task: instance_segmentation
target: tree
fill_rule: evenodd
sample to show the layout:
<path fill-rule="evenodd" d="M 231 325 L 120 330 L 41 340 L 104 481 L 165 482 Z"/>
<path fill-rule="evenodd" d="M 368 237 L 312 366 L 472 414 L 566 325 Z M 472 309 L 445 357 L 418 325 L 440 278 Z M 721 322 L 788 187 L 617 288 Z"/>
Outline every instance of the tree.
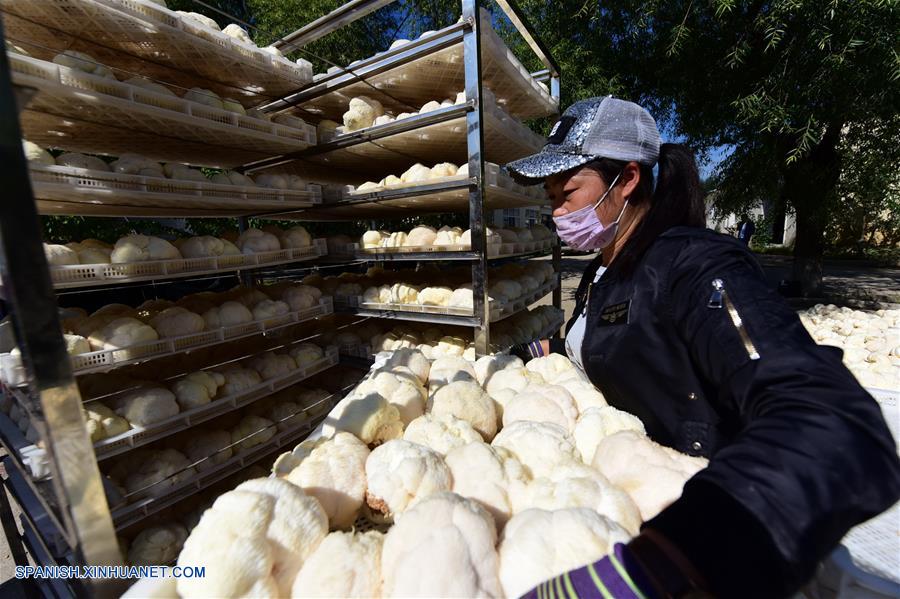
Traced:
<path fill-rule="evenodd" d="M 841 182 L 854 180 L 844 174 L 855 167 L 854 147 L 884 148 L 898 143 L 897 127 L 891 129 L 900 100 L 900 60 L 895 48 L 900 16 L 894 0 L 612 0 L 592 16 L 593 25 L 613 40 L 611 57 L 630 90 L 661 119 L 701 150 L 728 143 L 738 148 L 718 174 L 718 199 L 733 206 L 773 195 L 795 211 L 797 221 L 794 272 L 806 295 L 815 292 L 821 281 L 825 232 L 838 204 Z M 877 173 L 872 182 L 856 181 L 857 185 L 882 184 L 897 167 L 878 152 L 869 154 L 868 173 Z"/>
<path fill-rule="evenodd" d="M 518 4 L 527 16 L 529 22 L 560 67 L 562 78 L 560 105 L 562 109 L 581 99 L 611 94 L 621 97 L 629 97 L 629 91 L 620 76 L 622 69 L 611 61 L 611 41 L 589 14 L 593 9 L 587 9 L 583 0 L 559 0 L 552 2 L 541 0 L 519 0 Z M 497 7 L 491 7 L 495 17 L 495 28 L 519 60 L 532 72 L 545 68 L 522 37 Z M 548 133 L 556 118 L 547 118 L 528 123 L 537 131 Z"/>
<path fill-rule="evenodd" d="M 900 113 L 891 120 L 872 125 L 854 124 L 848 127 L 843 136 L 840 151 L 851 158 L 842 173 L 838 186 L 839 204 L 826 229 L 826 238 L 838 249 L 858 248 L 861 243 L 869 247 L 897 248 L 900 243 L 900 169 L 883 167 L 887 164 L 900 165 L 900 139 L 896 139 L 900 131 Z M 881 139 L 888 138 L 893 134 L 895 140 L 891 143 L 883 143 Z M 869 130 L 871 125 L 880 130 L 873 136 Z"/>

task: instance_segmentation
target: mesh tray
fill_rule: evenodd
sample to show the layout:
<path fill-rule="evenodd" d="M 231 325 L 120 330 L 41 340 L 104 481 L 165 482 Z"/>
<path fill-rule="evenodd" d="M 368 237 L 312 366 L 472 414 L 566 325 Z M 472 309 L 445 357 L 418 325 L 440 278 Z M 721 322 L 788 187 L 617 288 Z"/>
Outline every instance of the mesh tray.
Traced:
<path fill-rule="evenodd" d="M 456 44 L 405 64 L 401 64 L 410 48 L 405 46 L 375 56 L 353 65 L 354 70 L 371 65 L 383 72 L 365 78 L 366 82 L 357 81 L 338 88 L 331 82 L 340 78 L 341 74 L 317 76 L 310 91 L 321 94 L 300 104 L 304 110 L 321 113 L 324 117 L 339 121 L 346 110 L 348 99 L 362 94 L 380 100 L 386 109 L 396 114 L 418 108 L 428 101 L 454 97 L 465 85 L 463 44 L 461 38 Z M 558 101 L 553 99 L 547 90 L 543 89 L 507 47 L 491 26 L 491 17 L 487 11 L 481 10 L 481 27 L 482 75 L 485 85 L 497 96 L 499 103 L 519 118 L 531 118 L 549 115 L 558 111 Z M 450 34 L 460 26 L 455 25 L 440 31 L 439 35 Z M 373 90 L 367 83 L 382 91 Z"/>
<path fill-rule="evenodd" d="M 222 273 L 239 270 L 315 259 L 328 253 L 324 239 L 315 239 L 313 245 L 305 248 L 294 248 L 249 255 L 234 255 L 214 257 L 130 263 L 58 266 L 50 267 L 51 278 L 56 288 L 68 288 L 140 281 L 189 277 L 206 274 Z"/>
<path fill-rule="evenodd" d="M 382 522 L 372 516 L 371 512 L 368 508 L 368 506 L 364 506 L 360 514 L 354 522 L 352 526 L 353 530 L 358 533 L 363 533 L 374 530 L 385 533 L 391 528 L 392 524 L 391 522 Z"/>
<path fill-rule="evenodd" d="M 424 306 L 416 304 L 404 304 L 365 302 L 362 296 L 334 296 L 335 304 L 339 309 L 352 312 L 362 312 L 382 318 L 404 320 L 404 316 L 429 315 L 470 318 L 474 316 L 473 312 L 466 308 L 435 306 Z M 495 322 L 509 317 L 523 310 L 552 292 L 556 286 L 556 281 L 552 281 L 545 284 L 535 292 L 506 303 L 491 302 L 490 322 Z"/>
<path fill-rule="evenodd" d="M 441 254 L 449 252 L 467 252 L 471 251 L 471 245 L 467 244 L 461 244 L 438 246 L 415 246 L 389 247 L 380 247 L 360 248 L 358 244 L 354 244 L 354 252 L 357 258 L 375 260 L 382 258 L 394 259 L 402 258 L 404 254 Z M 488 255 L 492 257 L 499 255 L 500 244 L 492 244 L 488 246 Z"/>
<path fill-rule="evenodd" d="M 469 207 L 469 198 L 468 189 L 457 188 L 443 191 L 425 190 L 401 198 L 359 202 L 341 205 L 323 205 L 282 214 L 278 217 L 289 220 L 320 221 L 335 221 L 377 218 L 391 219 L 409 217 L 411 209 L 420 214 L 432 213 L 437 214 L 452 212 L 467 212 Z M 535 200 L 504 189 L 485 187 L 485 211 L 543 205 L 547 200 Z M 512 250 L 504 254 L 509 255 L 518 253 Z"/>
<path fill-rule="evenodd" d="M 469 211 L 469 190 L 460 184 L 467 179 L 463 175 L 432 180 L 418 184 L 386 187 L 378 190 L 356 192 L 352 186 L 345 187 L 339 198 L 310 209 L 287 214 L 284 218 L 312 220 L 334 220 L 376 217 L 408 217 L 409 211 L 441 213 L 452 211 Z M 494 163 L 485 163 L 485 211 L 506 208 L 543 205 L 547 202 L 545 192 L 538 187 L 528 187 L 517 184 Z M 501 244 L 496 257 L 513 255 L 520 252 L 511 244 Z M 356 249 L 347 247 L 348 254 L 355 255 Z"/>
<path fill-rule="evenodd" d="M 328 347 L 322 359 L 304 368 L 296 369 L 285 375 L 264 381 L 239 393 L 229 396 L 217 398 L 208 404 L 182 412 L 175 416 L 140 429 L 133 429 L 119 435 L 101 440 L 93 445 L 98 460 L 108 458 L 113 456 L 192 427 L 200 423 L 237 409 L 298 383 L 339 363 L 339 356 L 337 347 Z"/>
<path fill-rule="evenodd" d="M 374 355 L 371 347 L 368 343 L 360 345 L 343 345 L 338 347 L 340 355 L 365 360 L 374 360 Z"/>
<path fill-rule="evenodd" d="M 470 318 L 474 316 L 473 311 L 467 308 L 440 306 L 409 304 L 381 303 L 365 302 L 361 296 L 357 300 L 358 309 L 366 311 L 373 311 L 389 313 L 428 314 L 433 315 L 466 317 Z M 492 321 L 503 317 L 504 310 L 503 306 L 493 302 L 490 311 Z M 385 315 L 386 319 L 392 317 Z M 402 316 L 397 316 L 397 318 L 402 318 Z"/>
<path fill-rule="evenodd" d="M 412 156 L 417 161 L 428 165 L 446 161 L 462 163 L 468 160 L 466 136 L 467 124 L 463 116 L 335 150 L 305 157 L 289 166 L 295 173 L 306 179 L 325 180 L 334 175 L 334 169 L 343 169 L 376 181 L 391 173 L 398 175 L 410 166 Z M 485 104 L 483 122 L 485 158 L 493 163 L 505 163 L 539 151 L 546 141 L 495 105 Z M 432 112 L 400 121 L 411 123 L 433 117 Z M 380 128 L 373 127 L 364 131 L 374 135 Z M 393 123 L 380 127 L 394 127 Z M 277 170 L 285 170 L 282 165 Z"/>
<path fill-rule="evenodd" d="M 377 260 L 423 260 L 422 254 L 433 254 L 435 260 L 440 260 L 445 252 L 466 252 L 471 251 L 471 245 L 429 246 L 412 246 L 396 248 L 359 248 L 359 244 L 353 244 L 355 257 L 359 259 Z M 488 246 L 488 258 L 503 258 L 514 257 L 529 253 L 548 250 L 552 249 L 552 240 L 547 239 L 528 244 L 529 250 L 517 251 L 516 244 L 492 244 Z M 415 255 L 405 258 L 410 253 Z"/>
<path fill-rule="evenodd" d="M 171 487 L 158 489 L 155 496 L 138 499 L 122 507 L 112 510 L 112 519 L 117 530 L 122 530 L 140 521 L 205 489 L 215 483 L 248 467 L 273 451 L 293 444 L 309 432 L 316 419 L 308 416 L 306 421 L 296 427 L 276 434 L 268 441 L 236 454 L 228 460 L 201 472 Z M 331 396 L 330 400 L 335 403 L 339 398 Z"/>
<path fill-rule="evenodd" d="M 302 208 L 321 202 L 321 187 L 309 183 L 306 190 L 281 190 L 258 187 L 232 186 L 212 183 L 175 180 L 90 170 L 63 166 L 50 166 L 30 164 L 30 174 L 34 196 L 40 200 L 56 200 L 70 203 L 73 210 L 78 210 L 79 203 L 94 206 L 111 203 L 116 206 L 157 207 L 163 211 L 172 208 L 184 209 L 241 211 L 250 214 L 267 211 Z"/>
<path fill-rule="evenodd" d="M 120 349 L 98 351 L 72 356 L 71 361 L 74 374 L 79 375 L 95 372 L 105 372 L 125 365 L 172 355 L 248 336 L 267 333 L 278 329 L 332 313 L 333 305 L 330 297 L 323 297 L 317 306 L 298 312 L 292 312 L 266 321 L 257 321 L 220 329 L 143 343 Z M 0 354 L 0 371 L 3 380 L 7 385 L 14 386 L 25 384 L 26 378 L 20 357 L 9 353 Z"/>
<path fill-rule="evenodd" d="M 160 161 L 168 160 L 214 166 L 235 166 L 263 157 L 304 149 L 315 142 L 315 129 L 310 126 L 296 128 L 275 124 L 153 92 L 128 84 L 13 53 L 9 54 L 14 83 L 35 88 L 38 92 L 23 113 L 23 131 L 26 138 L 41 145 L 92 153 L 117 153 L 135 152 Z M 109 129 L 118 130 L 118 134 L 109 133 Z"/>
<path fill-rule="evenodd" d="M 487 162 L 483 165 L 485 174 L 483 184 L 486 190 L 491 189 L 502 189 L 517 193 L 532 200 L 539 202 L 546 202 L 546 192 L 537 186 L 525 186 L 517 183 L 495 163 Z M 418 187 L 428 186 L 445 183 L 468 181 L 468 177 L 464 175 L 457 175 L 437 178 L 415 183 L 405 183 L 382 186 L 364 191 L 357 191 L 354 186 L 346 186 L 339 201 L 350 201 L 362 199 L 376 199 L 382 197 L 389 192 L 401 190 L 406 191 L 414 190 Z"/>
<path fill-rule="evenodd" d="M 26 48 L 32 54 L 49 60 L 57 53 L 70 49 L 86 52 L 103 64 L 187 88 L 198 86 L 210 89 L 220 95 L 241 100 L 247 105 L 258 103 L 263 98 L 276 98 L 302 87 L 312 80 L 311 66 L 305 60 L 300 64 L 270 54 L 188 20 L 184 20 L 172 11 L 147 0 L 2 0 L 6 33 L 9 39 L 35 44 Z"/>
<path fill-rule="evenodd" d="M 555 289 L 557 284 L 555 280 L 542 285 L 537 291 L 517 299 L 504 305 L 499 315 L 495 317 L 492 312 L 491 322 L 495 322 L 509 317 L 523 310 L 549 294 Z"/>
<path fill-rule="evenodd" d="M 248 216 L 257 215 L 244 208 L 235 208 L 229 209 L 223 208 L 209 209 L 185 208 L 178 206 L 166 207 L 158 206 L 148 207 L 117 204 L 114 199 L 109 199 L 100 204 L 72 202 L 65 200 L 36 200 L 39 213 L 43 215 L 71 215 L 105 217 L 134 217 L 157 218 L 222 218 Z M 271 214 L 271 212 L 265 212 L 259 214 Z"/>

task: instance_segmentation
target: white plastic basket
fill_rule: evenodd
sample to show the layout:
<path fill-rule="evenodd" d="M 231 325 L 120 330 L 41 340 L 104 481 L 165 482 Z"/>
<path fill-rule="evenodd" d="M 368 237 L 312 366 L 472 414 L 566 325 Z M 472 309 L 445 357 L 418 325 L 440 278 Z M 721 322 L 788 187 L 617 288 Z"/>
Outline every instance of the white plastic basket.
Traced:
<path fill-rule="evenodd" d="M 339 198 L 336 194 L 336 189 L 331 191 L 332 196 L 328 204 L 338 206 L 346 202 L 353 202 L 346 206 L 345 213 L 364 216 L 370 211 L 385 211 L 396 212 L 396 208 L 437 211 L 461 208 L 468 206 L 468 189 L 461 187 L 446 191 L 435 191 L 430 188 L 436 183 L 458 182 L 468 179 L 464 175 L 430 180 L 418 183 L 386 186 L 358 193 L 353 186 L 345 186 Z M 484 185 L 486 200 L 486 205 L 489 209 L 539 205 L 545 204 L 546 199 L 544 192 L 539 188 L 524 186 L 517 183 L 496 164 L 486 162 Z M 501 244 L 497 252 L 500 257 L 518 253 L 513 244 Z M 409 193 L 409 197 L 394 199 L 387 199 L 391 192 L 400 189 Z M 360 203 L 360 199 L 371 199 L 372 203 Z"/>
<path fill-rule="evenodd" d="M 457 307 L 411 304 L 385 303 L 366 302 L 362 298 L 359 298 L 359 308 L 366 310 L 401 312 L 455 316 L 466 316 L 470 317 L 473 315 L 472 311 L 466 308 Z"/>
<path fill-rule="evenodd" d="M 270 440 L 247 449 L 235 450 L 233 456 L 226 461 L 199 472 L 177 484 L 171 484 L 171 478 L 129 497 L 130 503 L 112 510 L 114 524 L 118 530 L 128 527 L 169 506 L 245 468 L 278 449 L 289 447 L 301 440 L 340 399 L 339 395 L 333 394 L 304 407 L 303 416 L 296 419 L 300 421 L 296 426 L 283 430 L 279 430 Z"/>
<path fill-rule="evenodd" d="M 338 364 L 339 358 L 338 347 L 331 346 L 325 349 L 323 358 L 303 368 L 299 368 L 279 377 L 269 379 L 235 394 L 218 398 L 207 404 L 180 413 L 142 428 L 134 428 L 121 434 L 96 442 L 94 448 L 98 459 L 105 459 L 189 428 L 203 422 L 240 408 L 295 384 Z"/>
<path fill-rule="evenodd" d="M 409 156 L 414 156 L 423 164 L 434 164 L 451 159 L 459 160 L 467 155 L 466 134 L 467 125 L 464 115 L 434 124 L 423 124 L 434 115 L 427 113 L 410 117 L 399 122 L 413 126 L 419 122 L 424 123 L 412 129 L 306 158 L 309 178 L 319 179 L 316 173 L 327 175 L 330 169 L 341 168 L 360 173 L 372 173 L 372 177 L 383 177 L 385 172 L 398 174 L 409 167 Z M 484 115 L 485 158 L 492 163 L 504 163 L 539 151 L 545 140 L 495 104 L 484 103 Z M 502 189 L 507 187 L 505 177 L 501 182 L 499 173 L 486 168 L 486 180 Z M 346 134 L 349 136 L 375 135 L 381 125 Z M 433 179 L 424 183 L 432 184 L 446 179 Z M 450 177 L 445 180 L 462 180 L 462 177 Z M 522 194 L 530 197 L 534 192 L 530 190 Z M 401 184 L 390 189 L 408 187 Z"/>
<path fill-rule="evenodd" d="M 507 318 L 523 310 L 549 294 L 556 288 L 556 281 L 554 280 L 545 283 L 536 291 L 505 304 L 499 314 L 495 318 L 492 313 L 491 323 L 493 322 Z"/>
<path fill-rule="evenodd" d="M 153 79 L 168 81 L 189 88 L 202 81 L 202 85 L 225 97 L 280 97 L 308 84 L 312 79 L 311 65 L 305 61 L 296 63 L 235 40 L 218 31 L 211 30 L 192 20 L 179 17 L 175 12 L 148 0 L 45 0 L 33 1 L 3 0 L 2 5 L 8 37 L 27 40 L 51 56 L 70 47 L 76 37 L 93 42 L 90 54 L 104 65 L 121 68 L 125 72 L 138 72 Z"/>
<path fill-rule="evenodd" d="M 353 244 L 354 252 L 357 258 L 364 259 L 378 260 L 379 258 L 386 259 L 393 259 L 402 258 L 404 254 L 435 254 L 435 259 L 440 259 L 439 254 L 450 252 L 467 252 L 471 251 L 471 245 L 467 244 L 457 244 L 438 246 L 433 245 L 429 246 L 378 247 L 361 248 L 358 244 Z M 500 257 L 501 244 L 488 244 L 488 257 Z"/>
<path fill-rule="evenodd" d="M 368 344 L 363 344 L 359 345 L 345 345 L 339 346 L 339 353 L 345 356 L 367 360 L 372 360 L 374 357 L 371 346 Z"/>
<path fill-rule="evenodd" d="M 315 259 L 328 253 L 324 239 L 316 239 L 312 245 L 304 248 L 291 248 L 255 254 L 229 255 L 225 256 L 131 263 L 53 266 L 49 268 L 55 288 L 67 288 L 160 279 L 186 277 L 207 274 L 223 273 L 232 271 Z"/>
<path fill-rule="evenodd" d="M 14 53 L 9 53 L 13 82 L 38 90 L 22 117 L 23 128 L 27 138 L 41 145 L 65 147 L 79 151 L 116 153 L 136 152 L 157 160 L 171 160 L 199 164 L 239 165 L 253 160 L 303 149 L 315 143 L 315 129 L 309 125 L 301 129 L 259 121 L 263 125 L 251 128 L 234 113 L 153 92 L 128 84 Z"/>
<path fill-rule="evenodd" d="M 362 296 L 335 296 L 335 302 L 338 308 L 348 311 L 355 311 L 378 312 L 380 317 L 402 319 L 405 314 L 424 314 L 465 317 L 471 318 L 475 315 L 472 310 L 466 308 L 428 305 L 366 302 Z M 490 314 L 490 322 L 499 321 L 523 310 L 552 292 L 556 286 L 556 280 L 544 283 L 537 291 L 507 302 L 491 301 Z"/>
<path fill-rule="evenodd" d="M 353 67 L 377 66 L 377 74 L 367 77 L 365 82 L 354 82 L 330 94 L 314 98 L 300 105 L 303 108 L 320 110 L 327 118 L 338 119 L 346 109 L 346 99 L 360 95 L 368 95 L 380 101 L 393 115 L 405 112 L 412 106 L 421 106 L 428 101 L 454 97 L 465 85 L 463 44 L 460 42 L 404 64 L 399 59 L 409 48 L 403 47 L 381 53 L 357 63 Z M 485 89 L 489 89 L 497 96 L 497 102 L 519 118 L 531 118 L 549 115 L 558 111 L 558 102 L 530 74 L 493 29 L 490 13 L 481 10 L 481 29 L 482 75 Z M 320 83 L 341 74 L 314 77 Z"/>
<path fill-rule="evenodd" d="M 251 465 L 266 455 L 299 439 L 310 429 L 312 422 L 308 419 L 297 427 L 276 434 L 268 441 L 245 451 L 237 452 L 228 460 L 200 472 L 174 485 L 168 479 L 142 493 L 131 496 L 131 502 L 121 507 L 112 510 L 113 521 L 117 531 L 126 528 L 174 504 Z"/>
<path fill-rule="evenodd" d="M 181 336 L 166 338 L 117 349 L 102 350 L 71 356 L 72 367 L 76 376 L 94 372 L 103 372 L 126 365 L 176 354 L 244 337 L 272 332 L 282 328 L 333 313 L 333 303 L 331 297 L 322 297 L 318 305 L 302 311 L 286 313 L 275 318 Z M 21 362 L 20 356 L 9 353 L 0 354 L 0 372 L 5 383 L 10 386 L 19 386 L 26 383 L 25 372 Z"/>

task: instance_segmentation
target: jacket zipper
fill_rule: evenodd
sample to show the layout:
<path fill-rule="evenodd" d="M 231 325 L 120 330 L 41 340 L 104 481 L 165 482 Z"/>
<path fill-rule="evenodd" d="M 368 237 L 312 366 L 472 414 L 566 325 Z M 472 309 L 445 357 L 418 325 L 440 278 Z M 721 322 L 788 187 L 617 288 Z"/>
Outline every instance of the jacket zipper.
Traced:
<path fill-rule="evenodd" d="M 760 356 L 747 331 L 742 318 L 731 300 L 725 287 L 723 279 L 714 279 L 712 282 L 713 291 L 708 301 L 707 307 L 713 309 L 721 309 L 724 305 L 740 337 L 750 360 L 759 360 Z"/>

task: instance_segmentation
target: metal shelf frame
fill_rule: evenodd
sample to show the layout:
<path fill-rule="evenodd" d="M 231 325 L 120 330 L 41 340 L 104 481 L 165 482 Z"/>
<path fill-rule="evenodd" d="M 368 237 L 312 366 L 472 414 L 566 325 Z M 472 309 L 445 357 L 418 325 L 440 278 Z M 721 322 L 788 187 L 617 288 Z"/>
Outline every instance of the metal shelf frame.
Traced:
<path fill-rule="evenodd" d="M 353 95 L 372 94 L 388 109 L 400 112 L 417 107 L 430 99 L 409 85 L 416 85 L 416 77 L 404 70 L 421 66 L 420 61 L 427 64 L 427 68 L 451 69 L 441 76 L 426 80 L 435 84 L 434 91 L 442 95 L 451 91 L 456 94 L 464 82 L 463 72 L 452 65 L 462 65 L 465 34 L 471 24 L 464 19 L 427 35 L 355 62 L 343 69 L 331 69 L 326 73 L 314 76 L 313 81 L 295 93 L 265 105 L 262 110 L 282 111 L 298 107 L 303 112 L 333 119 L 341 113 L 342 100 Z M 528 43 L 541 59 L 546 68 L 535 73 L 529 73 L 494 31 L 485 31 L 482 37 L 487 52 L 483 70 L 484 78 L 509 107 L 510 113 L 523 118 L 544 116 L 558 109 L 559 97 L 546 88 L 542 89 L 536 84 L 558 76 L 559 67 L 540 44 Z M 516 27 L 523 24 L 519 14 L 508 3 L 498 3 Z M 490 13 L 481 11 L 482 27 L 491 28 Z M 526 39 L 532 34 L 521 27 L 519 31 Z M 461 86 L 451 90 L 450 82 Z"/>
<path fill-rule="evenodd" d="M 81 396 L 75 381 L 61 330 L 55 296 L 46 258 L 43 251 L 37 211 L 21 141 L 22 133 L 18 118 L 5 118 L 0 121 L 0 149 L 6 168 L 0 170 L 0 184 L 7 194 L 0 206 L 0 269 L 6 300 L 13 306 L 12 321 L 25 368 L 31 373 L 34 384 L 29 395 L 32 411 L 44 414 L 45 425 L 39 432 L 46 447 L 53 474 L 52 483 L 63 524 L 78 563 L 88 565 L 118 564 L 120 560 L 112 519 L 103 489 L 100 473 L 81 412 Z M 0 54 L 0 114 L 15 115 L 24 107 L 18 104 L 12 81 L 10 64 L 6 52 Z M 86 583 L 91 593 L 98 597 L 112 597 L 121 593 L 123 581 L 95 580 Z"/>
<path fill-rule="evenodd" d="M 29 412 L 41 415 L 34 423 L 45 448 L 51 475 L 37 492 L 38 481 L 27 477 L 25 488 L 44 498 L 40 505 L 53 519 L 70 550 L 64 559 L 78 565 L 116 565 L 121 563 L 114 519 L 106 497 L 97 459 L 82 414 L 82 401 L 62 334 L 53 284 L 41 241 L 38 212 L 22 145 L 22 117 L 35 91 L 13 86 L 11 64 L 5 52 L 0 52 L 0 113 L 21 116 L 0 120 L 0 156 L 6 167 L 0 170 L 0 185 L 7 194 L 0 206 L 0 272 L 5 300 L 11 308 L 13 328 L 30 385 L 26 396 Z M 490 312 L 487 290 L 488 253 L 486 240 L 485 125 L 482 43 L 489 23 L 480 18 L 484 0 L 460 0 L 463 19 L 440 34 L 413 42 L 402 48 L 367 60 L 337 74 L 326 77 L 269 105 L 269 111 L 283 111 L 299 103 L 305 90 L 324 84 L 335 90 L 433 52 L 461 43 L 463 47 L 465 103 L 408 123 L 401 122 L 375 132 L 379 135 L 395 134 L 433 119 L 435 123 L 465 118 L 467 159 L 470 178 L 460 183 L 459 191 L 467 194 L 471 248 L 464 259 L 471 263 L 474 311 L 465 324 L 473 328 L 476 354 L 487 355 L 490 347 Z M 389 4 L 391 0 L 354 0 L 285 38 L 288 46 L 307 43 Z M 558 103 L 560 95 L 560 69 L 544 45 L 538 40 L 514 0 L 496 0 L 498 4 L 546 68 L 530 76 L 550 83 L 550 97 Z M 84 594 L 100 598 L 119 597 L 128 581 L 84 580 Z M 34 520 L 29 520 L 23 543 L 45 555 L 47 564 L 55 560 Z M 8 504 L 0 501 L 0 521 L 12 547 L 21 547 L 23 539 L 17 530 L 10 530 Z M 313 151 L 332 151 L 343 144 L 358 144 L 367 141 L 364 134 L 347 136 Z M 553 304 L 559 306 L 559 245 L 553 250 L 556 279 Z M 240 218 L 241 231 L 247 227 L 247 217 Z M 460 317 L 450 319 L 447 324 L 460 324 Z M 249 163 L 240 170 L 259 168 Z M 436 323 L 434 315 L 420 315 Z M 0 19 L 0 40 L 5 38 Z"/>
<path fill-rule="evenodd" d="M 487 268 L 489 261 L 486 239 L 485 128 L 482 46 L 484 21 L 481 17 L 482 0 L 461 0 L 463 19 L 433 35 L 415 40 L 399 48 L 371 57 L 345 69 L 319 79 L 300 91 L 262 107 L 265 112 L 280 112 L 332 93 L 337 93 L 349 86 L 462 42 L 463 50 L 466 102 L 411 119 L 406 119 L 359 132 L 342 135 L 335 139 L 304 150 L 245 165 L 244 170 L 250 172 L 288 165 L 293 161 L 325 154 L 407 131 L 465 116 L 467 157 L 470 179 L 370 194 L 331 206 L 324 204 L 295 214 L 294 218 L 317 220 L 347 220 L 361 217 L 351 207 L 420 195 L 432 191 L 468 191 L 469 226 L 472 238 L 471 251 L 446 257 L 471 262 L 474 305 L 473 317 L 445 316 L 428 314 L 402 315 L 411 319 L 440 324 L 460 324 L 473 327 L 477 355 L 487 355 L 490 345 L 490 311 L 487 293 Z M 558 102 L 560 95 L 560 68 L 550 53 L 538 38 L 514 0 L 499 0 L 498 5 L 544 65 L 545 69 L 531 75 L 550 82 L 550 96 Z M 361 8 L 355 15 L 342 8 L 323 18 L 323 22 L 348 24 L 369 13 Z M 561 306 L 559 246 L 557 242 L 551 251 L 557 279 L 553 294 L 553 305 Z M 397 208 L 397 216 L 408 214 L 413 208 Z M 437 256 L 424 256 L 420 259 L 437 260 Z"/>

